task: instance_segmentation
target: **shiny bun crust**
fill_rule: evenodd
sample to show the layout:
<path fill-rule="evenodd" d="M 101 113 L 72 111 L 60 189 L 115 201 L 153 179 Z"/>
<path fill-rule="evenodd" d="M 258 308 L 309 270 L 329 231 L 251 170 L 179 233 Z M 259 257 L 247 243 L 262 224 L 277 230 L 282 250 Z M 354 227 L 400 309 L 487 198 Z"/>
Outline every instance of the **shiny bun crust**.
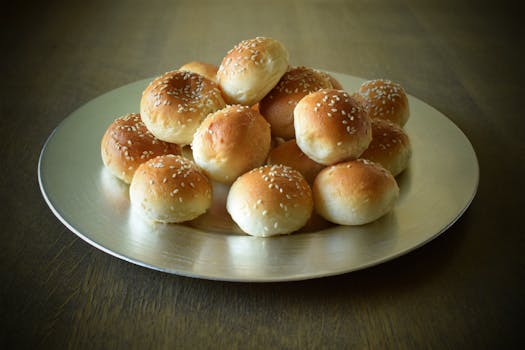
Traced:
<path fill-rule="evenodd" d="M 212 81 L 217 83 L 217 75 L 218 67 L 215 65 L 203 62 L 196 61 L 192 61 L 185 64 L 179 68 L 179 71 L 187 71 L 199 74 Z"/>
<path fill-rule="evenodd" d="M 288 67 L 288 53 L 284 46 L 276 40 L 270 38 L 260 37 L 243 41 L 230 50 L 224 58 L 218 70 L 217 76 L 219 84 L 225 96 L 227 102 L 231 104 L 252 105 L 258 102 L 275 86 L 286 71 Z"/>
<path fill-rule="evenodd" d="M 365 81 L 360 87 L 358 93 L 362 103 L 370 118 L 385 119 L 393 122 L 401 126 L 405 125 L 409 117 L 409 107 L 407 95 L 402 87 L 398 84 L 389 80 L 381 79 Z"/>
<path fill-rule="evenodd" d="M 323 169 L 316 178 L 313 187 L 313 192 L 316 212 L 330 222 L 343 225 L 362 225 L 373 221 L 391 211 L 399 195 L 399 189 L 393 175 L 378 164 L 365 160 L 359 160 L 342 163 Z"/>
<path fill-rule="evenodd" d="M 165 141 L 185 145 L 191 143 L 195 131 L 202 121 L 208 114 L 224 107 L 225 104 L 217 85 L 199 74 L 185 71 L 173 71 L 156 78 L 146 89 L 143 93 L 140 105 L 142 118 L 148 129 L 158 138 Z"/>
<path fill-rule="evenodd" d="M 386 169 L 391 172 L 393 176 L 396 176 L 406 169 L 409 163 L 411 156 L 411 146 L 408 135 L 400 126 L 386 120 L 378 119 L 372 119 L 372 140 L 369 146 L 360 157 L 380 164 Z"/>
<path fill-rule="evenodd" d="M 167 155 L 154 158 L 139 166 L 130 186 L 130 200 L 133 208 L 154 221 L 169 223 L 178 223 L 194 219 L 207 211 L 212 202 L 212 189 L 210 181 L 194 163 L 187 159 L 180 156 Z"/>
<path fill-rule="evenodd" d="M 327 88 L 333 87 L 328 76 L 316 70 L 305 67 L 297 67 L 291 69 L 285 73 L 276 86 L 260 101 L 259 108 L 262 115 L 267 119 L 271 126 L 272 135 L 275 137 L 281 137 L 285 139 L 293 139 L 295 135 L 293 117 L 293 111 L 298 102 L 305 96 L 312 92 Z"/>
<path fill-rule="evenodd" d="M 276 164 L 280 164 L 288 166 L 300 172 L 307 181 L 308 183 L 312 184 L 317 175 L 325 166 L 314 161 L 304 154 L 297 145 L 296 140 L 289 140 L 279 145 L 271 150 L 268 156 L 267 163 L 271 165 Z"/>
<path fill-rule="evenodd" d="M 299 172 L 283 165 L 268 165 L 253 170 L 239 177 L 232 185 L 227 198 L 227 209 L 232 218 L 244 232 L 254 236 L 270 236 L 294 232 L 304 226 L 310 217 L 313 209 L 312 193 L 308 184 Z"/>
<path fill-rule="evenodd" d="M 256 111 L 246 106 L 232 105 L 218 111 L 208 116 L 196 131 L 192 144 L 194 161 L 214 180 L 224 183 L 231 183 L 240 175 L 254 168 L 264 164 L 270 148 L 271 138 L 270 127 L 266 120 Z"/>
<path fill-rule="evenodd" d="M 297 145 L 308 157 L 321 164 L 330 165 L 345 160 L 358 158 L 368 146 L 371 140 L 371 123 L 366 113 L 356 100 L 343 90 L 325 89 L 305 96 L 297 105 L 294 110 L 294 123 Z"/>
<path fill-rule="evenodd" d="M 139 114 L 133 113 L 118 118 L 109 125 L 101 141 L 101 153 L 103 162 L 113 175 L 125 182 L 129 184 L 138 166 L 152 158 L 161 155 L 172 154 L 177 155 L 181 154 L 181 149 L 178 145 L 161 141 L 148 131 Z"/>

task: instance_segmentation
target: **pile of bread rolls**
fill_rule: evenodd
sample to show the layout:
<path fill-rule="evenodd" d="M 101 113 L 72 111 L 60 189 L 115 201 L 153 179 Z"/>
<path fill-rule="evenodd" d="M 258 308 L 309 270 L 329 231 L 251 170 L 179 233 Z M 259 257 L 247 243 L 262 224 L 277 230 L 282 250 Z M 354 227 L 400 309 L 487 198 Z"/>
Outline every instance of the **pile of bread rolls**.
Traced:
<path fill-rule="evenodd" d="M 214 183 L 229 184 L 226 208 L 232 219 L 247 234 L 263 237 L 291 233 L 301 229 L 315 212 L 331 223 L 346 225 L 362 225 L 375 220 L 392 210 L 399 195 L 399 190 L 395 177 L 407 167 L 411 154 L 410 140 L 403 128 L 409 116 L 407 95 L 399 84 L 383 79 L 367 81 L 354 93 L 344 91 L 340 83 L 327 73 L 305 67 L 290 67 L 287 49 L 279 42 L 270 38 L 259 37 L 243 41 L 227 52 L 219 67 L 201 62 L 190 62 L 153 80 L 141 95 L 140 112 L 118 118 L 108 128 L 101 142 L 102 159 L 105 165 L 116 177 L 129 184 L 131 206 L 137 212 L 154 221 L 169 223 L 179 223 L 195 219 L 210 209 Z M 189 147 L 190 155 L 183 157 L 182 147 Z"/>

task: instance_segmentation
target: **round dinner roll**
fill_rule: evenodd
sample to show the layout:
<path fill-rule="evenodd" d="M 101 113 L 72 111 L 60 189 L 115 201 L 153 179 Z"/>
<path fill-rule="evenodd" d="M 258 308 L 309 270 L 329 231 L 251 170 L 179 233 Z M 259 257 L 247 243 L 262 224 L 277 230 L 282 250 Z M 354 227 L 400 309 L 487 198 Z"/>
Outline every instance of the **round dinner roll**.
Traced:
<path fill-rule="evenodd" d="M 114 176 L 129 184 L 138 166 L 150 159 L 160 155 L 172 154 L 177 155 L 181 154 L 181 147 L 176 144 L 161 141 L 148 131 L 145 124 L 141 120 L 140 114 L 132 113 L 118 118 L 109 125 L 101 141 L 101 155 L 104 164 Z"/>
<path fill-rule="evenodd" d="M 313 187 L 313 192 L 316 212 L 330 222 L 343 225 L 362 225 L 373 221 L 389 212 L 393 207 L 399 195 L 399 188 L 392 174 L 378 164 L 362 159 L 341 163 L 323 169 L 316 178 Z"/>
<path fill-rule="evenodd" d="M 202 121 L 208 114 L 224 107 L 225 103 L 216 83 L 198 74 L 186 71 L 171 71 L 157 78 L 147 87 L 143 93 L 140 105 L 142 119 L 151 133 L 161 140 L 182 145 L 190 144 L 195 131 Z"/>
<path fill-rule="evenodd" d="M 409 161 L 411 157 L 411 146 L 409 138 L 405 131 L 398 125 L 386 120 L 378 119 L 372 119 L 372 140 L 369 146 L 360 157 L 380 164 L 386 169 L 391 172 L 395 177 L 408 167 Z"/>
<path fill-rule="evenodd" d="M 217 74 L 217 79 L 225 97 L 227 102 L 231 104 L 252 105 L 258 102 L 275 86 L 286 71 L 288 67 L 288 53 L 284 46 L 276 40 L 264 37 L 255 37 L 257 38 L 242 41 L 229 51 L 223 59 Z"/>
<path fill-rule="evenodd" d="M 310 185 L 311 185 L 317 175 L 325 166 L 314 161 L 304 154 L 297 145 L 296 140 L 292 139 L 281 144 L 270 150 L 267 161 L 267 163 L 271 165 L 276 164 L 280 164 L 288 166 L 300 172 Z"/>
<path fill-rule="evenodd" d="M 401 126 L 405 125 L 409 117 L 409 107 L 407 95 L 402 87 L 397 83 L 384 79 L 368 80 L 362 84 L 358 90 L 358 94 L 361 100 L 360 101 L 367 112 L 370 118 L 386 119 L 395 123 Z"/>
<path fill-rule="evenodd" d="M 194 219 L 207 211 L 212 202 L 212 187 L 209 180 L 193 162 L 181 156 L 167 155 L 154 158 L 140 165 L 130 185 L 130 199 L 132 206 L 154 221 L 169 223 L 178 223 Z"/>
<path fill-rule="evenodd" d="M 313 209 L 313 203 L 311 190 L 307 182 L 299 172 L 289 167 L 281 165 L 267 165 L 252 170 L 239 177 L 230 188 L 227 199 L 227 210 L 231 217 L 243 231 L 251 235 L 264 237 L 294 232 L 304 226 L 310 217 Z"/>
<path fill-rule="evenodd" d="M 193 61 L 185 64 L 179 68 L 179 71 L 187 71 L 199 74 L 212 81 L 217 83 L 217 75 L 218 67 L 215 65 L 203 62 L 197 61 Z"/>
<path fill-rule="evenodd" d="M 261 114 L 249 107 L 237 105 L 231 105 L 208 116 L 202 123 L 195 133 L 192 144 L 194 161 L 214 180 L 223 183 L 231 183 L 240 175 L 264 163 L 269 152 L 271 140 L 270 126 Z"/>
<path fill-rule="evenodd" d="M 330 74 L 325 72 L 320 72 L 323 74 L 328 78 L 332 86 L 331 87 L 331 88 L 339 90 L 344 90 L 344 89 L 341 83 L 334 77 Z"/>
<path fill-rule="evenodd" d="M 271 126 L 272 135 L 275 137 L 280 137 L 287 140 L 295 137 L 293 111 L 298 102 L 305 96 L 312 92 L 327 88 L 333 87 L 328 76 L 314 69 L 300 66 L 290 69 L 283 76 L 278 83 L 259 103 L 259 109 L 262 115 L 267 119 Z"/>
<path fill-rule="evenodd" d="M 332 89 L 324 89 L 308 95 L 301 99 L 294 110 L 294 123 L 297 145 L 308 157 L 321 164 L 330 165 L 344 160 L 358 158 L 368 146 L 371 140 L 371 123 L 366 113 L 356 100 L 345 91 Z"/>

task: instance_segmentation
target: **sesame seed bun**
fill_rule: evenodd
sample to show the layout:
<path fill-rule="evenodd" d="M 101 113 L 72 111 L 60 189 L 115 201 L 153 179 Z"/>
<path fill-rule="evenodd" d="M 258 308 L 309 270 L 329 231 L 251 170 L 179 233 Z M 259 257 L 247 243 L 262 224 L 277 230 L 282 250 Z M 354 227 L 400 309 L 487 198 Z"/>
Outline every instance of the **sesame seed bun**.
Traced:
<path fill-rule="evenodd" d="M 281 137 L 285 139 L 290 139 L 295 137 L 293 117 L 293 111 L 298 102 L 305 96 L 312 92 L 327 88 L 331 88 L 332 85 L 327 75 L 321 73 L 313 69 L 305 67 L 296 67 L 286 72 L 275 87 L 261 100 L 259 107 L 261 114 L 267 119 L 271 126 L 272 135 L 275 137 Z"/>
<path fill-rule="evenodd" d="M 325 89 L 310 94 L 301 99 L 294 110 L 294 123 L 297 145 L 308 157 L 321 164 L 330 165 L 345 160 L 358 158 L 368 146 L 371 140 L 371 127 L 369 118 L 358 102 L 347 93 L 341 90 Z"/>
<path fill-rule="evenodd" d="M 199 74 L 185 71 L 173 71 L 156 78 L 146 89 L 143 93 L 140 105 L 142 118 L 148 129 L 158 138 L 164 141 L 185 145 L 191 143 L 195 131 L 205 117 L 210 113 L 224 107 L 225 103 L 218 88 L 217 84 Z"/>
<path fill-rule="evenodd" d="M 227 102 L 231 104 L 252 105 L 258 102 L 275 86 L 286 71 L 288 67 L 288 53 L 284 46 L 276 40 L 270 38 L 258 37 L 257 38 L 246 40 L 238 44 L 226 54 L 218 70 L 217 76 L 219 84 L 225 96 Z"/>
<path fill-rule="evenodd" d="M 264 237 L 294 232 L 304 226 L 310 217 L 313 209 L 312 193 L 308 184 L 299 172 L 291 168 L 281 165 L 268 165 L 254 169 L 238 178 L 231 187 L 227 199 L 227 211 L 243 231 L 251 235 Z"/>
<path fill-rule="evenodd" d="M 208 116 L 196 131 L 192 142 L 193 156 L 196 163 L 213 179 L 222 183 L 231 183 L 240 175 L 264 163 L 269 152 L 271 140 L 270 127 L 266 120 L 256 111 L 246 106 L 232 105 L 218 111 Z"/>
<path fill-rule="evenodd" d="M 109 125 L 101 141 L 101 155 L 104 164 L 114 176 L 129 184 L 138 166 L 150 159 L 160 155 L 172 154 L 176 155 L 181 154 L 181 149 L 178 145 L 161 141 L 148 131 L 139 114 L 133 113 L 118 118 Z"/>
<path fill-rule="evenodd" d="M 393 122 L 403 127 L 409 118 L 409 108 L 407 95 L 402 87 L 397 83 L 383 79 L 377 79 L 368 81 L 363 83 L 358 90 L 358 94 L 362 104 L 370 118 L 385 119 Z"/>
<path fill-rule="evenodd" d="M 297 145 L 296 140 L 292 139 L 283 143 L 270 150 L 267 161 L 267 163 L 271 165 L 276 164 L 280 164 L 288 166 L 300 172 L 311 185 L 317 175 L 325 166 L 314 161 L 304 154 Z"/>
<path fill-rule="evenodd" d="M 378 119 L 372 119 L 372 140 L 369 146 L 360 157 L 380 164 L 386 169 L 391 172 L 393 176 L 396 176 L 406 169 L 409 163 L 411 156 L 411 146 L 408 135 L 400 126 L 386 120 Z"/>
<path fill-rule="evenodd" d="M 320 73 L 325 75 L 329 80 L 332 86 L 330 87 L 337 90 L 344 90 L 344 89 L 341 83 L 331 75 L 328 73 L 320 71 Z"/>
<path fill-rule="evenodd" d="M 185 64 L 179 68 L 179 71 L 187 71 L 199 74 L 212 81 L 217 83 L 217 75 L 218 67 L 215 65 L 203 62 L 197 61 L 193 61 Z"/>
<path fill-rule="evenodd" d="M 378 164 L 365 160 L 360 159 L 331 166 L 322 170 L 314 181 L 313 192 L 316 212 L 330 222 L 343 225 L 361 225 L 374 221 L 392 210 L 399 195 L 399 189 L 393 175 Z"/>
<path fill-rule="evenodd" d="M 180 156 L 167 155 L 154 158 L 139 166 L 130 186 L 130 200 L 133 208 L 154 221 L 169 223 L 177 223 L 191 220 L 206 212 L 212 202 L 212 189 L 210 181 L 194 163 L 187 159 Z"/>

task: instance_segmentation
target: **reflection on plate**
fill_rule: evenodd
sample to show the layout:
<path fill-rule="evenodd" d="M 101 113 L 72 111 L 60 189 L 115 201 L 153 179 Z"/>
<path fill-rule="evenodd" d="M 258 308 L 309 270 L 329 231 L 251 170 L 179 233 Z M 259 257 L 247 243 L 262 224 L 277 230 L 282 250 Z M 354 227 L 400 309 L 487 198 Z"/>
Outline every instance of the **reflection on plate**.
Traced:
<path fill-rule="evenodd" d="M 410 95 L 411 117 L 405 128 L 411 138 L 413 155 L 409 169 L 397 178 L 401 189 L 399 201 L 393 211 L 374 223 L 357 227 L 334 226 L 317 219 L 299 233 L 265 239 L 244 235 L 225 212 L 224 201 L 228 188 L 217 184 L 214 189 L 215 201 L 210 211 L 203 216 L 189 223 L 172 225 L 150 223 L 131 213 L 127 186 L 111 176 L 104 168 L 100 154 L 100 141 L 108 125 L 118 116 L 138 111 L 141 92 L 152 79 L 147 79 L 127 85 L 96 98 L 74 112 L 57 127 L 47 141 L 40 156 L 38 177 L 43 196 L 54 213 L 70 230 L 94 246 L 117 257 L 143 266 L 171 273 L 201 278 L 236 281 L 281 281 L 305 279 L 344 273 L 375 265 L 399 256 L 420 246 L 443 232 L 461 216 L 475 195 L 479 174 L 478 163 L 473 149 L 467 138 L 454 124 L 438 111 Z M 363 80 L 352 76 L 332 73 L 348 91 L 355 91 Z"/>

